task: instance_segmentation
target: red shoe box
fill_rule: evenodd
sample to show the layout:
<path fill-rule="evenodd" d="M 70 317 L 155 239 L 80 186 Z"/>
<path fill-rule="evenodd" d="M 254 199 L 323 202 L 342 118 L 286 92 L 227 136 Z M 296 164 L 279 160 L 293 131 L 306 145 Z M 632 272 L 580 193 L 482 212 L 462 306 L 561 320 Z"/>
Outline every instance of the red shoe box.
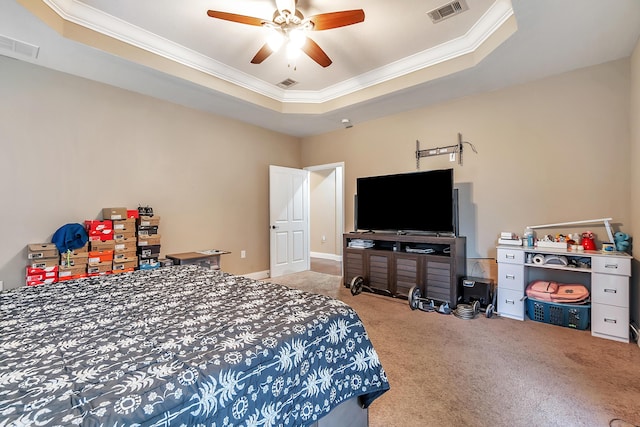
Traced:
<path fill-rule="evenodd" d="M 113 231 L 113 220 L 84 220 L 85 229 L 89 232 L 99 232 L 101 233 L 105 231 Z"/>
<path fill-rule="evenodd" d="M 35 274 L 27 275 L 26 278 L 27 282 L 32 281 L 44 281 L 54 279 L 54 280 L 58 278 L 58 272 L 48 272 L 40 274 Z"/>
<path fill-rule="evenodd" d="M 48 284 L 56 283 L 59 279 L 55 278 L 40 280 L 29 280 L 27 277 L 26 284 L 28 286 L 34 286 Z"/>
<path fill-rule="evenodd" d="M 59 269 L 58 265 L 53 266 L 40 268 L 28 266 L 26 269 L 26 276 L 33 275 L 45 274 L 48 273 L 53 272 L 57 273 L 59 270 Z"/>
<path fill-rule="evenodd" d="M 109 220 L 85 220 L 84 224 L 90 241 L 100 240 L 103 241 L 109 240 L 113 240 L 113 221 Z"/>

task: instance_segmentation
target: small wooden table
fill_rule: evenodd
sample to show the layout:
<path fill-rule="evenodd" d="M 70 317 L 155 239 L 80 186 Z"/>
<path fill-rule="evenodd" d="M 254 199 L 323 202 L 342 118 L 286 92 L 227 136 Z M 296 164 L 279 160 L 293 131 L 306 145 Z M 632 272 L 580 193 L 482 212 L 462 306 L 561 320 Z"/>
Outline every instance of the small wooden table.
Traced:
<path fill-rule="evenodd" d="M 228 254 L 232 252 L 222 250 L 212 249 L 210 250 L 198 251 L 173 254 L 167 254 L 166 257 L 172 260 L 175 265 L 181 265 L 196 264 L 217 270 L 220 269 L 220 255 Z"/>

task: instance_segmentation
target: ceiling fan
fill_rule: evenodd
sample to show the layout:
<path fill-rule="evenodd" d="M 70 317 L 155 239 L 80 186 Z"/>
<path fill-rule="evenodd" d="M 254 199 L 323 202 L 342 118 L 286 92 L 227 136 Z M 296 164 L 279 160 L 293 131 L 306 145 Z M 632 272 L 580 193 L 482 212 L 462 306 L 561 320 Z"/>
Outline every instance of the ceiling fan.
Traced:
<path fill-rule="evenodd" d="M 305 18 L 301 12 L 296 9 L 297 0 L 275 0 L 276 8 L 271 22 L 260 18 L 212 10 L 207 11 L 209 17 L 250 25 L 268 28 L 270 32 L 267 42 L 260 48 L 251 61 L 254 64 L 260 64 L 268 57 L 279 49 L 282 44 L 286 44 L 288 57 L 292 60 L 301 50 L 317 63 L 323 67 L 331 65 L 332 61 L 316 42 L 307 36 L 307 32 L 326 30 L 356 24 L 364 21 L 364 11 L 361 9 L 324 13 Z"/>

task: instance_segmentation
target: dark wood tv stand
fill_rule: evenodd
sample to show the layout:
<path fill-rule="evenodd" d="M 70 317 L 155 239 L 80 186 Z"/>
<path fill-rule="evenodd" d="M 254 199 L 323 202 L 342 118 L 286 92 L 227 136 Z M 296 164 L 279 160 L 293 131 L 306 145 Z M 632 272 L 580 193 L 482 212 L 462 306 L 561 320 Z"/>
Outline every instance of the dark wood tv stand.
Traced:
<path fill-rule="evenodd" d="M 366 287 L 373 288 L 376 292 L 394 297 L 407 297 L 410 290 L 414 285 L 420 288 L 422 297 L 440 302 L 448 302 L 451 308 L 456 308 L 461 280 L 466 274 L 466 237 L 446 237 L 415 234 L 406 234 L 359 232 L 352 232 L 343 234 L 343 277 L 345 286 L 349 287 L 355 277 L 362 276 Z M 353 247 L 358 239 L 373 241 L 374 247 Z"/>

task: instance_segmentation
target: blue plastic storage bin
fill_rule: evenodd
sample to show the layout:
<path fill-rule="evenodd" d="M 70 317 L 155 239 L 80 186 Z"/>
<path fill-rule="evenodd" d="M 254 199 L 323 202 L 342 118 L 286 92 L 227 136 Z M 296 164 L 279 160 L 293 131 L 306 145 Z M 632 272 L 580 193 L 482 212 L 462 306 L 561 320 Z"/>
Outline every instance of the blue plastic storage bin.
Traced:
<path fill-rule="evenodd" d="M 590 304 L 574 304 L 558 303 L 538 300 L 528 297 L 526 302 L 527 304 L 527 312 L 529 319 L 536 321 L 582 330 L 588 329 L 590 322 Z"/>

